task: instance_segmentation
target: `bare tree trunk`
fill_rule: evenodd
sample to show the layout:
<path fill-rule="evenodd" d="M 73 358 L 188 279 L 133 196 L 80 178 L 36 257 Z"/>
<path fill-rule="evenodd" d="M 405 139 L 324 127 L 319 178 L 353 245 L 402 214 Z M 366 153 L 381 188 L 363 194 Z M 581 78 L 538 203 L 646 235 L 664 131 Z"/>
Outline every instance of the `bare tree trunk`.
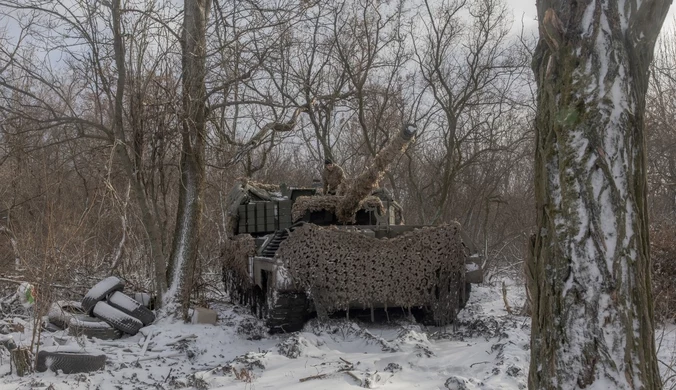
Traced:
<path fill-rule="evenodd" d="M 538 85 L 538 100 L 535 173 L 538 230 L 534 245 L 532 295 L 533 303 L 529 388 L 534 389 L 660 389 L 661 385 L 655 348 L 646 195 L 646 170 L 643 128 L 648 72 L 656 39 L 672 0 L 651 0 L 619 2 L 604 0 L 581 2 L 561 0 L 541 0 L 537 2 L 540 40 L 533 59 L 533 67 Z"/>
<path fill-rule="evenodd" d="M 187 317 L 190 292 L 192 288 L 193 276 L 198 253 L 204 185 L 205 167 L 204 162 L 206 114 L 206 88 L 205 84 L 206 68 L 206 26 L 211 5 L 211 0 L 185 0 L 184 5 L 184 16 L 182 50 L 183 119 L 182 123 L 181 182 L 179 194 L 179 203 L 171 257 L 170 286 L 165 300 L 168 304 L 177 303 L 180 298 L 184 318 Z"/>
<path fill-rule="evenodd" d="M 142 180 L 138 173 L 138 169 L 130 155 L 126 145 L 126 139 L 124 131 L 124 99 L 126 80 L 125 52 L 121 26 L 121 0 L 112 0 L 113 32 L 113 45 L 118 76 L 115 94 L 113 132 L 115 139 L 113 147 L 115 152 L 131 182 L 141 213 L 141 218 L 145 231 L 151 253 L 155 275 L 154 286 L 158 302 L 162 302 L 162 296 L 167 288 L 166 275 L 166 261 L 163 250 L 158 218 L 153 212 Z"/>

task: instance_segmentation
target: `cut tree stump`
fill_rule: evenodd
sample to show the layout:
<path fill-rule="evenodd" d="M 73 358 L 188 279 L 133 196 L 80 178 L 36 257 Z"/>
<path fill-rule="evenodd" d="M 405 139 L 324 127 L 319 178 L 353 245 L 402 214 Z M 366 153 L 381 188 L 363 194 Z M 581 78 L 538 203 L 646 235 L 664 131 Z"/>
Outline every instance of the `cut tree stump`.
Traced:
<path fill-rule="evenodd" d="M 21 377 L 28 373 L 32 373 L 32 360 L 30 350 L 27 348 L 19 348 L 11 351 L 10 353 L 12 366 L 16 368 L 16 374 Z"/>

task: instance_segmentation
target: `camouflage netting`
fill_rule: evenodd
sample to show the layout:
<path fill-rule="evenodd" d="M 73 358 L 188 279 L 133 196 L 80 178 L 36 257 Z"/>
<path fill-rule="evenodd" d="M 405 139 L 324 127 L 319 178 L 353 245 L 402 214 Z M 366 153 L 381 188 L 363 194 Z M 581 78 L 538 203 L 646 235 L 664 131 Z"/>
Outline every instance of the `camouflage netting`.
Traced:
<path fill-rule="evenodd" d="M 221 256 L 222 260 L 223 276 L 226 289 L 233 301 L 241 300 L 251 285 L 251 281 L 248 270 L 250 257 L 255 255 L 255 242 L 252 236 L 247 234 L 242 234 L 227 240 L 223 244 Z"/>
<path fill-rule="evenodd" d="M 280 192 L 280 186 L 276 184 L 270 184 L 258 182 L 252 180 L 248 178 L 239 178 L 238 180 L 242 183 L 242 187 L 247 185 L 250 187 L 268 192 L 268 193 L 273 192 Z"/>
<path fill-rule="evenodd" d="M 341 200 L 336 210 L 336 215 L 340 222 L 347 223 L 352 221 L 356 212 L 360 209 L 360 201 L 371 194 L 385 174 L 390 163 L 391 163 L 404 153 L 413 138 L 406 138 L 400 133 L 376 155 L 372 163 L 365 172 L 360 175 L 353 180 L 347 181 L 342 184 L 338 191 L 338 195 L 342 195 Z"/>
<path fill-rule="evenodd" d="M 381 306 L 390 307 L 408 307 L 427 306 L 431 309 L 438 324 L 447 324 L 455 318 L 460 298 L 459 294 L 465 283 L 464 272 L 466 253 L 460 237 L 458 224 L 424 228 L 409 232 L 392 239 L 374 239 L 358 233 L 339 230 L 332 227 L 324 228 L 309 223 L 294 230 L 282 244 L 276 254 L 283 262 L 293 280 L 313 297 L 320 319 L 332 312 L 360 305 L 365 308 Z"/>
<path fill-rule="evenodd" d="M 302 219 L 307 210 L 311 212 L 325 210 L 335 214 L 339 202 L 341 201 L 342 197 L 329 195 L 330 196 L 302 196 L 297 198 L 294 203 L 292 209 L 292 220 L 295 222 Z M 368 196 L 359 202 L 358 209 L 376 208 L 382 213 L 386 212 L 381 200 L 377 197 L 373 196 Z M 355 215 L 353 214 L 352 219 L 347 222 L 355 222 Z"/>

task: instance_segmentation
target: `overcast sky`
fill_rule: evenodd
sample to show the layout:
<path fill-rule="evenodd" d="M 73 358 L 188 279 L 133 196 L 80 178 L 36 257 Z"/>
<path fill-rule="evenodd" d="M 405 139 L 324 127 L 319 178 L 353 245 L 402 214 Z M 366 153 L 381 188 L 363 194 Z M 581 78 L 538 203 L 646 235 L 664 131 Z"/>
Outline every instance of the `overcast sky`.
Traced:
<path fill-rule="evenodd" d="M 536 17 L 536 9 L 535 0 L 506 0 L 506 4 L 513 9 L 514 21 L 516 25 L 520 26 L 522 18 L 525 26 L 534 28 L 537 26 Z"/>
<path fill-rule="evenodd" d="M 537 34 L 536 7 L 536 0 L 505 0 L 508 7 L 512 9 L 514 21 L 513 32 L 517 34 L 520 32 L 522 24 L 527 30 L 531 30 L 533 34 Z M 663 34 L 676 29 L 676 5 L 672 5 L 665 21 L 662 31 Z M 12 22 L 9 18 L 4 18 L 7 20 L 0 20 L 0 29 L 7 29 L 10 36 L 14 36 L 18 31 L 16 24 Z"/>
<path fill-rule="evenodd" d="M 537 14 L 535 0 L 505 0 L 509 7 L 513 8 L 514 21 L 515 25 L 520 28 L 523 15 L 524 26 L 528 27 L 537 28 L 536 16 Z M 671 30 L 676 26 L 676 22 L 674 19 L 676 15 L 676 4 L 672 4 L 662 29 L 663 32 Z"/>

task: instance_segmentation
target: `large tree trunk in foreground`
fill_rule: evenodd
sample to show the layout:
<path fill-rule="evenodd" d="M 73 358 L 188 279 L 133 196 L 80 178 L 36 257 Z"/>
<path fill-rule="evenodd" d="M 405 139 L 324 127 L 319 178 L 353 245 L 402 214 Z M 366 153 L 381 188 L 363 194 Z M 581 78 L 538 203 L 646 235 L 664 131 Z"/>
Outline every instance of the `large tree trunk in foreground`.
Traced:
<path fill-rule="evenodd" d="M 170 266 L 170 285 L 165 301 L 169 311 L 175 308 L 174 304 L 180 300 L 184 317 L 187 316 L 189 299 L 198 252 L 203 198 L 205 169 L 204 161 L 206 117 L 206 26 L 211 5 L 211 0 L 186 0 L 184 4 L 184 15 L 182 53 L 183 118 L 182 123 L 181 179 L 177 217 Z"/>
<path fill-rule="evenodd" d="M 532 62 L 538 85 L 538 99 L 535 177 L 538 231 L 531 268 L 533 276 L 530 286 L 533 302 L 531 352 L 529 383 L 530 389 L 656 389 L 661 388 L 654 339 L 646 194 L 646 171 L 643 129 L 648 70 L 655 42 L 671 0 L 581 1 L 541 0 L 537 3 L 540 26 L 540 40 Z"/>

